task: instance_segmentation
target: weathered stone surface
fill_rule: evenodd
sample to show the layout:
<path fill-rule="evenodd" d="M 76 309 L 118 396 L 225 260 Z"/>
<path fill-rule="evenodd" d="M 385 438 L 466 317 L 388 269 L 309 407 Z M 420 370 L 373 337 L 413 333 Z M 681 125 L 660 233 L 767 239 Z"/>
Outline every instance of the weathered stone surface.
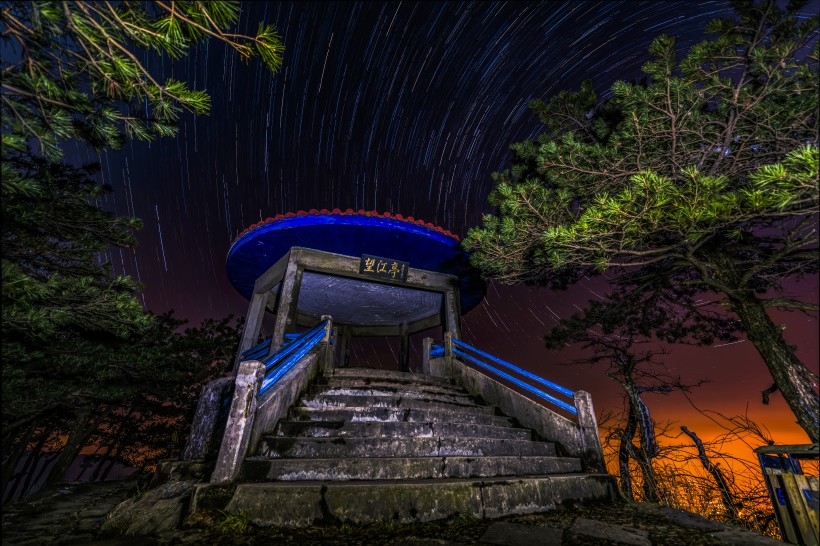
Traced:
<path fill-rule="evenodd" d="M 487 403 L 497 407 L 507 415 L 513 416 L 521 425 L 534 430 L 543 438 L 560 445 L 564 453 L 570 456 L 583 457 L 586 451 L 578 425 L 572 421 L 552 411 L 480 372 L 468 367 L 459 361 L 454 359 L 448 370 L 441 371 L 453 375 L 455 383 L 462 385 L 472 395 L 479 397 Z"/>
<path fill-rule="evenodd" d="M 235 380 L 233 398 L 215 468 L 211 476 L 211 481 L 215 483 L 226 483 L 232 481 L 238 472 L 239 468 L 247 453 L 254 421 L 257 405 L 257 395 L 259 391 L 260 383 L 265 373 L 265 365 L 257 361 L 245 361 L 240 364 Z"/>
<path fill-rule="evenodd" d="M 669 507 L 660 506 L 656 504 L 641 503 L 636 505 L 639 510 L 649 513 L 657 514 L 678 525 L 702 531 L 723 531 L 729 529 L 727 525 L 710 520 L 696 514 L 690 512 Z"/>
<path fill-rule="evenodd" d="M 514 514 L 528 514 L 549 511 L 562 501 L 596 501 L 609 500 L 609 489 L 603 486 L 596 489 L 583 486 L 587 476 L 578 475 L 555 481 L 552 477 L 541 477 L 508 479 L 492 478 L 469 480 L 456 480 L 448 479 L 409 481 L 388 480 L 375 483 L 344 481 L 333 482 L 314 481 L 237 484 L 230 500 L 223 508 L 228 513 L 245 512 L 255 524 L 291 527 L 347 522 L 365 524 L 383 520 L 402 522 L 428 521 L 464 514 L 480 518 L 493 518 Z M 211 485 L 197 488 L 193 506 L 219 508 L 209 498 L 223 499 L 228 490 L 213 491 L 224 486 Z M 568 490 L 560 489 L 573 479 L 580 484 L 575 494 L 563 496 Z M 612 480 L 612 476 L 601 476 L 600 481 Z"/>
<path fill-rule="evenodd" d="M 548 545 L 549 529 L 565 531 L 568 539 L 563 543 L 598 545 L 604 540 L 572 532 L 570 528 L 578 518 L 601 522 L 616 530 L 628 522 L 638 528 L 652 529 L 649 538 L 654 546 L 684 545 L 689 546 L 773 546 L 782 543 L 751 532 L 725 526 L 723 531 L 708 532 L 658 516 L 657 506 L 615 502 L 616 503 L 574 505 L 570 508 L 523 516 L 512 516 L 500 521 L 458 519 L 439 523 L 431 530 L 431 523 L 394 528 L 389 525 L 380 527 L 379 539 L 388 544 L 413 546 L 430 545 L 450 546 L 472 544 L 508 544 L 520 533 L 524 538 L 531 532 L 534 539 L 520 544 Z M 2 517 L 2 543 L 17 546 L 39 546 L 43 544 L 80 544 L 94 546 L 143 546 L 179 544 L 195 546 L 212 546 L 216 544 L 311 544 L 316 542 L 316 529 L 279 529 L 257 530 L 245 537 L 220 537 L 200 529 L 175 530 L 154 536 L 139 535 L 104 538 L 94 535 L 94 529 L 99 523 L 99 514 L 125 500 L 133 491 L 134 483 L 104 482 L 100 483 L 68 484 L 23 501 L 4 505 Z M 332 544 L 369 543 L 360 535 L 350 536 L 350 528 L 336 525 L 321 530 Z M 224 492 L 232 491 L 230 487 L 203 485 L 207 489 L 220 489 Z M 491 529 L 501 531 L 494 535 L 487 532 Z M 611 544 L 612 536 L 606 536 L 607 544 Z M 504 543 L 502 537 L 510 538 Z"/>
<path fill-rule="evenodd" d="M 716 539 L 729 546 L 782 546 L 784 543 L 749 531 L 738 529 L 730 529 L 723 531 L 708 534 L 709 536 Z"/>
<path fill-rule="evenodd" d="M 312 480 L 364 480 L 464 478 L 537 475 L 580 471 L 580 463 L 577 459 L 539 456 L 509 456 L 463 457 L 449 457 L 343 458 L 293 459 L 276 459 L 254 458 L 245 461 L 238 480 L 245 482 Z"/>
<path fill-rule="evenodd" d="M 450 384 L 433 383 L 417 381 L 411 378 L 403 380 L 360 377 L 330 377 L 326 379 L 326 386 L 333 388 L 358 387 L 363 386 L 379 389 L 384 388 L 410 390 L 417 392 L 437 393 L 442 394 L 466 395 L 468 394 L 462 387 Z M 325 388 L 325 385 L 315 387 L 315 392 Z"/>
<path fill-rule="evenodd" d="M 379 407 L 405 409 L 428 409 L 445 410 L 455 412 L 481 413 L 495 415 L 495 408 L 476 404 L 470 400 L 465 399 L 461 402 L 453 401 L 445 402 L 440 400 L 415 398 L 403 398 L 396 396 L 338 395 L 322 395 L 309 396 L 303 399 L 300 405 L 305 407 L 322 408 L 345 407 Z"/>
<path fill-rule="evenodd" d="M 529 429 L 450 422 L 355 422 L 340 420 L 336 421 L 280 421 L 276 429 L 276 436 L 343 437 L 386 437 L 390 438 L 405 437 L 456 437 L 505 438 L 523 440 L 532 440 L 532 433 Z"/>
<path fill-rule="evenodd" d="M 451 386 L 454 384 L 449 380 L 444 378 L 436 377 L 420 374 L 411 374 L 389 370 L 357 368 L 342 368 L 335 369 L 330 377 L 337 378 L 361 378 L 366 380 L 383 379 L 396 380 L 400 382 L 407 382 L 408 378 L 415 382 L 433 385 L 438 385 Z"/>
<path fill-rule="evenodd" d="M 386 438 L 328 437 L 316 438 L 294 437 L 267 437 L 263 441 L 259 451 L 260 456 L 275 458 L 279 457 L 308 458 L 347 457 L 415 457 L 514 455 L 531 456 L 538 455 L 551 457 L 556 455 L 554 445 L 548 443 L 509 439 L 444 437 L 440 438 Z"/>
<path fill-rule="evenodd" d="M 491 525 L 480 539 L 481 543 L 505 546 L 562 546 L 563 529 L 551 527 L 538 527 L 530 525 L 511 523 L 503 523 L 499 522 Z"/>
<path fill-rule="evenodd" d="M 587 537 L 595 539 L 603 539 L 630 546 L 653 546 L 646 531 L 629 527 L 609 524 L 594 520 L 590 520 L 585 518 L 577 518 L 568 531 Z"/>
<path fill-rule="evenodd" d="M 183 460 L 213 459 L 218 454 L 233 390 L 234 378 L 230 376 L 216 379 L 204 386 L 198 402 L 191 431 L 182 456 Z"/>
<path fill-rule="evenodd" d="M 239 484 L 225 511 L 229 513 L 246 512 L 255 525 L 266 526 L 304 527 L 322 522 L 325 518 L 322 507 L 322 484 L 301 484 L 289 487 L 280 485 L 272 488 L 269 484 Z"/>
<path fill-rule="evenodd" d="M 320 353 L 318 349 L 314 349 L 287 373 L 272 387 L 261 396 L 258 402 L 253 428 L 249 441 L 248 455 L 255 455 L 258 450 L 260 438 L 266 433 L 273 430 L 278 421 L 286 417 L 291 406 L 307 391 L 319 372 Z"/>
<path fill-rule="evenodd" d="M 383 408 L 364 406 L 357 407 L 326 407 L 320 408 L 292 407 L 290 413 L 290 419 L 301 419 L 315 421 L 340 420 L 347 420 L 355 422 L 427 422 L 431 421 L 489 425 L 494 426 L 509 426 L 514 422 L 508 417 L 486 413 L 464 412 L 457 412 L 435 407 L 420 409 Z"/>
<path fill-rule="evenodd" d="M 109 518 L 100 528 L 102 534 L 146 535 L 155 534 L 174 530 L 178 527 L 190 503 L 191 494 L 194 487 L 194 481 L 174 481 L 162 485 L 137 498 L 124 501 L 114 509 Z"/>
<path fill-rule="evenodd" d="M 454 516 L 458 514 L 468 514 L 478 517 L 482 517 L 482 502 L 480 488 L 471 482 L 445 483 L 447 484 L 394 482 L 384 484 L 376 490 L 363 484 L 330 484 L 324 493 L 329 516 L 335 520 L 366 524 L 381 520 L 390 520 L 405 523 L 417 521 L 429 521 Z"/>

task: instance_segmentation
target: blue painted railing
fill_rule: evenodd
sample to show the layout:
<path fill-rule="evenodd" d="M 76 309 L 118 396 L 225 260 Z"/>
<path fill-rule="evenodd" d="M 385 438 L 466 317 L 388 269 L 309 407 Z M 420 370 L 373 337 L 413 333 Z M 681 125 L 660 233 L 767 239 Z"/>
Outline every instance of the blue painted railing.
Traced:
<path fill-rule="evenodd" d="M 286 335 L 286 342 L 278 352 L 258 360 L 266 365 L 266 374 L 262 382 L 259 393 L 260 397 L 283 376 L 303 357 L 311 350 L 325 337 L 328 321 L 325 320 L 306 333 Z M 265 344 L 270 348 L 270 339 L 248 351 L 256 350 L 254 354 L 261 352 L 259 347 Z"/>
<path fill-rule="evenodd" d="M 241 353 L 243 360 L 258 360 L 269 353 L 271 344 L 272 338 L 268 338 L 255 346 Z M 285 334 L 285 341 L 283 345 L 283 348 L 296 339 L 302 336 L 302 334 Z"/>
<path fill-rule="evenodd" d="M 519 387 L 557 406 L 573 415 L 577 415 L 577 409 L 572 405 L 546 392 L 479 359 L 479 356 L 494 363 L 509 369 L 515 373 L 571 399 L 573 399 L 575 393 L 570 390 L 478 349 L 453 338 L 453 354 L 479 367 L 509 381 Z M 436 358 L 445 356 L 445 348 L 440 344 L 432 344 L 429 354 L 429 358 Z M 466 351 L 473 353 L 478 356 L 469 355 Z"/>

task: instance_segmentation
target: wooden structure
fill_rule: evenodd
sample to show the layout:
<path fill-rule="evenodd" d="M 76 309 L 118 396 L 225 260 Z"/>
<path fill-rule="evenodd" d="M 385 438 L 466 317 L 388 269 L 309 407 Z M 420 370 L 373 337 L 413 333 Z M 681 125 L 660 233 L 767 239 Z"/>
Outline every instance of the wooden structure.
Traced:
<path fill-rule="evenodd" d="M 818 443 L 809 445 L 776 445 L 760 447 L 754 450 L 758 457 L 784 540 L 790 543 L 811 546 L 820 545 L 820 535 L 818 519 L 820 512 L 818 477 L 804 475 L 800 461 L 806 459 L 819 459 Z"/>
<path fill-rule="evenodd" d="M 270 354 L 274 353 L 282 346 L 286 333 L 314 325 L 322 315 L 332 315 L 339 341 L 341 367 L 347 363 L 352 338 L 359 336 L 396 336 L 400 338 L 399 370 L 409 370 L 409 335 L 439 326 L 460 338 L 460 318 L 462 313 L 478 304 L 484 296 L 485 285 L 478 271 L 469 264 L 468 256 L 460 248 L 457 237 L 422 221 L 364 212 L 315 212 L 272 218 L 247 230 L 233 243 L 228 258 L 228 275 L 237 290 L 251 301 L 234 369 L 238 367 L 241 354 L 258 342 L 266 312 L 275 315 Z"/>

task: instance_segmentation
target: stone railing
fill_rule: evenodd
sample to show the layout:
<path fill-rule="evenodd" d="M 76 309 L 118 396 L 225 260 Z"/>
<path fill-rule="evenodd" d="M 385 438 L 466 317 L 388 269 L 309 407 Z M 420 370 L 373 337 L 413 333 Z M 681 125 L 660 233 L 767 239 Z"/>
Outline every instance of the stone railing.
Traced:
<path fill-rule="evenodd" d="M 574 392 L 473 347 L 454 338 L 448 331 L 442 344 L 435 344 L 431 338 L 424 339 L 424 350 L 423 373 L 448 379 L 464 387 L 470 394 L 481 397 L 485 403 L 496 406 L 507 415 L 516 419 L 523 426 L 534 430 L 546 440 L 555 443 L 566 456 L 580 457 L 587 472 L 605 472 L 603 452 L 590 394 L 581 390 Z M 574 419 L 567 418 L 498 381 L 496 377 L 503 379 L 572 415 Z M 532 384 L 550 389 L 572 400 L 570 404 Z M 524 378 L 523 380 L 499 369 L 498 365 Z"/>
<path fill-rule="evenodd" d="M 234 481 L 246 456 L 254 454 L 262 434 L 272 429 L 281 418 L 285 417 L 291 405 L 305 393 L 316 376 L 326 368 L 333 368 L 332 336 L 333 328 L 331 316 L 323 316 L 320 324 L 304 334 L 292 339 L 276 353 L 259 360 L 245 360 L 240 363 L 234 383 L 233 397 L 215 467 L 210 479 L 211 484 L 228 483 Z"/>

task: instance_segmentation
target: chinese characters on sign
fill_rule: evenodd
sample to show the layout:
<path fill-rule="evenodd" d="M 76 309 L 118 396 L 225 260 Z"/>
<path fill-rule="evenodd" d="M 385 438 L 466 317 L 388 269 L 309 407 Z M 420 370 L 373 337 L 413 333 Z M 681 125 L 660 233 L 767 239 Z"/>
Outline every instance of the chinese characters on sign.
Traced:
<path fill-rule="evenodd" d="M 406 281 L 410 263 L 401 261 L 364 254 L 363 254 L 360 261 L 359 273 L 368 275 L 396 280 Z"/>

